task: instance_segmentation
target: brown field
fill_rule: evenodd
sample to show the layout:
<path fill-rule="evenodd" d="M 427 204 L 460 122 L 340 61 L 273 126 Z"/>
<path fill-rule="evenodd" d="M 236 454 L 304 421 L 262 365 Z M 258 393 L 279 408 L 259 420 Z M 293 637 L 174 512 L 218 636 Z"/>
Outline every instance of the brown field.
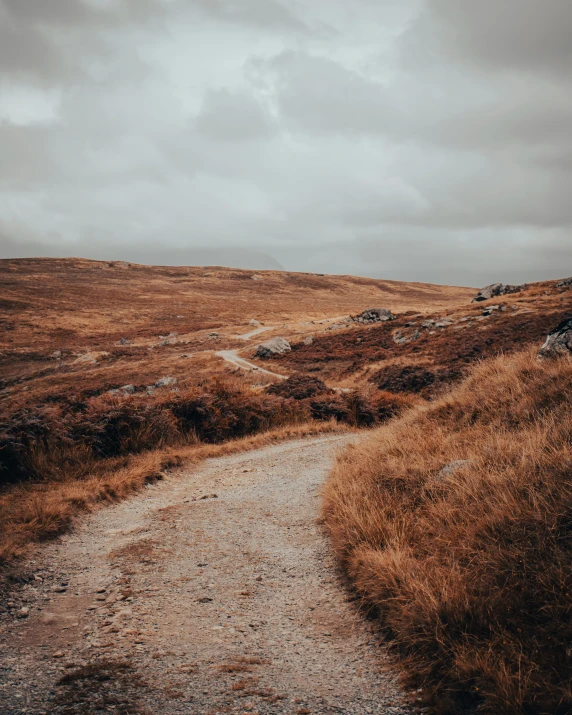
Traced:
<path fill-rule="evenodd" d="M 129 383 L 145 386 L 168 374 L 193 386 L 207 374 L 225 371 L 220 359 L 213 360 L 213 350 L 245 347 L 236 335 L 250 331 L 250 318 L 278 328 L 263 335 L 261 340 L 278 333 L 288 336 L 310 333 L 325 329 L 316 322 L 363 311 L 370 306 L 386 305 L 395 311 L 434 311 L 469 301 L 475 290 L 415 283 L 403 283 L 346 276 L 329 276 L 271 271 L 260 272 L 219 268 L 153 267 L 117 262 L 108 263 L 78 259 L 21 259 L 0 261 L 0 363 L 2 367 L 0 402 L 6 410 L 18 403 L 23 391 L 30 391 L 39 399 L 64 393 L 89 391 L 93 394 Z M 176 332 L 170 341 L 163 339 Z M 26 404 L 33 398 L 24 395 Z"/>
<path fill-rule="evenodd" d="M 570 668 L 572 567 L 572 487 L 570 479 L 572 464 L 572 357 L 547 363 L 537 361 L 535 348 L 510 356 L 484 362 L 454 391 L 429 405 L 424 405 L 374 432 L 367 442 L 349 448 L 339 460 L 325 493 L 325 517 L 338 554 L 363 601 L 374 609 L 391 638 L 401 666 L 411 681 L 431 694 L 438 713 L 482 712 L 497 715 L 563 715 L 571 712 Z M 452 469 L 440 471 L 455 461 Z"/>

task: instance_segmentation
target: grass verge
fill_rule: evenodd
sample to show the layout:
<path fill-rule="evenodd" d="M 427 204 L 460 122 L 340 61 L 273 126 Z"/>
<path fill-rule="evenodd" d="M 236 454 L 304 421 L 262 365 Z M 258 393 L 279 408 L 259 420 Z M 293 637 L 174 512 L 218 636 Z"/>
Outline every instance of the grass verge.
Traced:
<path fill-rule="evenodd" d="M 533 350 L 483 363 L 454 391 L 430 405 L 419 406 L 348 449 L 337 462 L 325 491 L 324 515 L 338 555 L 363 600 L 374 608 L 389 634 L 404 674 L 418 686 L 422 684 L 439 713 L 479 712 L 500 715 L 561 715 L 572 712 L 572 443 L 572 359 L 539 363 Z"/>

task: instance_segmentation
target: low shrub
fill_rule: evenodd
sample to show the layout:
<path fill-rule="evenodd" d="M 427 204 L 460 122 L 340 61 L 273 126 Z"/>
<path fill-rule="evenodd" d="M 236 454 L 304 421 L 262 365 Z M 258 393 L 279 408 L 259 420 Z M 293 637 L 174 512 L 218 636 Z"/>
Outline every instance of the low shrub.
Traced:
<path fill-rule="evenodd" d="M 334 391 L 327 387 L 325 383 L 318 378 L 307 375 L 297 373 L 284 380 L 268 387 L 266 391 L 267 393 L 300 400 L 315 397 L 318 395 L 332 394 Z"/>
<path fill-rule="evenodd" d="M 354 426 L 371 426 L 396 414 L 406 404 L 399 396 L 369 397 L 356 393 L 336 393 L 314 378 L 300 377 L 281 390 L 271 389 L 261 394 L 219 380 L 179 392 L 172 391 L 151 396 L 139 393 L 132 395 L 107 394 L 60 402 L 19 411 L 0 424 L 0 485 L 26 480 L 81 478 L 89 474 L 98 460 L 112 459 L 175 445 L 197 442 L 214 444 L 289 425 L 295 425 L 312 420 L 326 421 L 331 419 Z"/>
<path fill-rule="evenodd" d="M 463 377 L 461 370 L 448 368 L 430 369 L 421 365 L 392 365 L 381 369 L 372 376 L 371 381 L 382 390 L 397 393 L 407 392 L 421 394 L 425 396 L 431 395 L 450 386 Z"/>

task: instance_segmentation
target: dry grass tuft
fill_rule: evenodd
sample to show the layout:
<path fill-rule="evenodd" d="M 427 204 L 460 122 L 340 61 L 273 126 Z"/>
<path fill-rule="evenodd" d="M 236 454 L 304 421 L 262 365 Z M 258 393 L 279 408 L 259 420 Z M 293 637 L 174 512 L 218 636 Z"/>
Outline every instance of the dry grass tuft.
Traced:
<path fill-rule="evenodd" d="M 361 597 L 376 609 L 413 682 L 425 686 L 440 712 L 478 712 L 511 715 L 563 715 L 572 711 L 572 618 L 572 359 L 564 359 L 547 364 L 537 362 L 533 350 L 483 363 L 453 392 L 430 405 L 418 407 L 348 450 L 339 459 L 325 491 L 325 518 L 337 552 Z M 455 460 L 456 467 L 440 471 Z"/>

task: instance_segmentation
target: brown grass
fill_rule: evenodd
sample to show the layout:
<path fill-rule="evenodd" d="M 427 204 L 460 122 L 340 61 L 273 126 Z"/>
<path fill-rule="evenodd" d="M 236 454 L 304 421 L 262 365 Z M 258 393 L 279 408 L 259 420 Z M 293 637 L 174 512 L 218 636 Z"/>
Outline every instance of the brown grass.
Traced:
<path fill-rule="evenodd" d="M 311 374 L 322 379 L 337 380 L 339 384 L 362 384 L 367 380 L 384 390 L 415 392 L 428 396 L 438 393 L 443 384 L 462 378 L 474 363 L 485 358 L 520 351 L 533 342 L 542 342 L 549 331 L 570 315 L 572 308 L 572 290 L 557 288 L 555 282 L 531 285 L 525 292 L 478 304 L 453 307 L 440 314 L 427 312 L 419 316 L 399 315 L 396 320 L 376 325 L 355 327 L 342 331 L 315 336 L 312 344 L 295 343 L 291 352 L 268 361 L 278 372 L 287 368 Z M 427 328 L 422 325 L 428 319 L 439 320 L 449 318 L 453 323 L 445 327 Z M 496 303 L 506 308 L 485 318 L 482 314 L 487 305 Z M 418 337 L 402 344 L 395 343 L 396 332 L 411 339 L 416 330 Z"/>
<path fill-rule="evenodd" d="M 424 687 L 440 712 L 543 715 L 563 715 L 572 711 L 572 609 L 572 358 L 539 364 L 533 350 L 483 363 L 452 393 L 413 411 L 378 431 L 340 457 L 325 491 L 325 517 L 337 553 L 363 600 L 375 608 L 410 679 Z M 468 460 L 446 477 L 439 471 L 454 460 Z"/>
<path fill-rule="evenodd" d="M 295 424 L 264 431 L 251 436 L 214 445 L 195 444 L 158 449 L 138 455 L 130 455 L 121 460 L 104 461 L 87 474 L 71 474 L 65 479 L 22 483 L 5 489 L 0 495 L 0 568 L 25 555 L 33 544 L 54 538 L 68 531 L 81 514 L 123 499 L 141 489 L 147 484 L 163 478 L 164 470 L 184 464 L 191 467 L 208 458 L 232 454 L 258 448 L 282 441 L 323 434 L 347 431 L 350 427 L 334 422 L 310 422 Z"/>

